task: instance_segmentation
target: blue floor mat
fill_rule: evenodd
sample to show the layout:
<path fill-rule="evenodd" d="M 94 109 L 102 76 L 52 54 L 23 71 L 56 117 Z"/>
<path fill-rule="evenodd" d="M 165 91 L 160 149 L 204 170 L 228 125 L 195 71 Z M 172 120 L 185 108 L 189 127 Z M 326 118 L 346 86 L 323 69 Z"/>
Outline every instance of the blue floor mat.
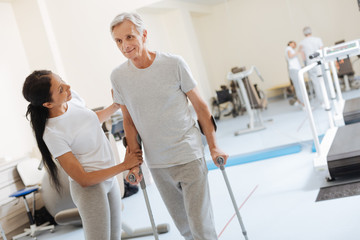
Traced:
<path fill-rule="evenodd" d="M 227 161 L 226 167 L 228 167 L 246 163 L 268 159 L 277 157 L 296 153 L 301 152 L 302 148 L 300 144 L 293 144 L 289 145 L 273 148 L 252 153 L 234 156 L 230 156 Z M 211 159 L 207 163 L 208 170 L 211 170 L 218 169 Z"/>
<path fill-rule="evenodd" d="M 321 144 L 323 137 L 324 139 L 324 135 L 325 134 L 321 135 L 317 138 L 319 138 L 319 143 Z M 313 140 L 312 147 L 312 152 L 316 152 L 315 144 Z"/>

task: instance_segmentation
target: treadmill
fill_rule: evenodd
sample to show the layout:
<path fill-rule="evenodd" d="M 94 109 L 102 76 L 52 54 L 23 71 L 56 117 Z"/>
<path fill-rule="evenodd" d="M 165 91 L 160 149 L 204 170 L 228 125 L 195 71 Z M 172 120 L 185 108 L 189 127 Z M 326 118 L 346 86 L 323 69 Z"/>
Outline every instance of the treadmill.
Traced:
<path fill-rule="evenodd" d="M 299 71 L 299 81 L 304 100 L 306 110 L 309 119 L 315 145 L 317 155 L 314 159 L 314 166 L 316 170 L 328 170 L 328 180 L 333 180 L 343 178 L 360 177 L 360 124 L 359 120 L 360 114 L 360 109 L 357 108 L 360 106 L 360 98 L 357 98 L 345 101 L 342 98 L 334 62 L 343 59 L 347 59 L 351 56 L 360 55 L 360 39 L 347 42 L 320 50 L 315 54 L 313 54 L 317 61 L 305 67 Z M 311 108 L 306 91 L 303 74 L 320 65 L 321 65 L 323 75 L 318 77 L 324 96 L 326 96 L 326 92 L 323 77 L 329 81 L 331 78 L 328 68 L 329 64 L 333 73 L 334 82 L 338 95 L 338 105 L 334 104 L 334 115 L 330 114 L 331 108 L 327 98 L 324 99 L 325 109 L 328 112 L 330 127 L 326 132 L 320 145 Z M 340 124 L 336 126 L 332 123 L 336 122 L 335 115 L 338 114 L 348 125 Z M 331 90 L 331 99 L 336 103 L 333 90 Z"/>
<path fill-rule="evenodd" d="M 353 41 L 336 43 L 336 45 L 331 47 L 327 47 L 319 54 L 323 59 L 323 71 L 326 72 L 326 78 L 332 78 L 328 73 L 329 72 L 326 66 L 329 62 L 331 65 L 333 61 L 338 61 L 342 59 L 344 63 L 341 63 L 337 73 L 336 69 L 332 67 L 334 82 L 337 94 L 336 94 L 330 90 L 331 94 L 331 99 L 335 101 L 337 96 L 337 103 L 333 102 L 339 107 L 335 109 L 334 120 L 338 123 L 337 126 L 340 126 L 360 122 L 360 98 L 350 99 L 345 101 L 342 96 L 338 76 L 342 76 L 344 78 L 345 86 L 345 91 L 351 90 L 348 81 L 347 76 L 354 75 L 354 72 L 349 57 L 357 55 L 360 57 L 360 40 L 355 40 Z M 329 84 L 330 85 L 334 84 L 330 79 Z"/>
<path fill-rule="evenodd" d="M 329 151 L 327 156 L 327 160 L 328 168 L 331 180 L 334 180 L 338 178 L 349 177 L 359 177 L 360 175 L 360 123 L 355 123 L 339 127 L 337 130 Z"/>
<path fill-rule="evenodd" d="M 343 117 L 345 125 L 356 123 L 360 122 L 360 98 L 353 98 L 355 99 L 350 99 L 345 101 L 345 103 L 343 111 Z"/>
<path fill-rule="evenodd" d="M 360 107 L 360 98 L 345 100 L 342 113 L 345 126 L 338 127 L 327 155 L 327 162 L 329 174 L 330 175 L 329 179 L 332 180 L 339 178 L 360 177 Z M 336 60 L 339 60 L 339 53 L 346 57 L 344 60 L 349 60 L 350 55 L 354 55 L 359 53 L 360 45 L 360 40 L 353 41 L 347 42 L 329 48 L 325 48 L 323 53 L 325 61 L 333 59 L 335 54 L 337 55 Z"/>
<path fill-rule="evenodd" d="M 360 122 L 360 98 L 356 98 L 354 99 L 350 99 L 345 101 L 344 107 L 342 112 L 344 123 L 345 125 Z M 345 58 L 344 60 L 343 58 L 343 63 L 339 64 L 338 75 L 339 77 L 344 79 L 345 91 L 346 91 L 350 90 L 350 86 L 348 78 L 348 76 L 352 76 L 354 75 L 354 71 L 353 69 L 352 64 L 349 58 Z M 334 43 L 336 44 L 340 44 L 346 42 L 343 40 L 341 41 Z M 357 56 L 360 58 L 360 55 Z"/>

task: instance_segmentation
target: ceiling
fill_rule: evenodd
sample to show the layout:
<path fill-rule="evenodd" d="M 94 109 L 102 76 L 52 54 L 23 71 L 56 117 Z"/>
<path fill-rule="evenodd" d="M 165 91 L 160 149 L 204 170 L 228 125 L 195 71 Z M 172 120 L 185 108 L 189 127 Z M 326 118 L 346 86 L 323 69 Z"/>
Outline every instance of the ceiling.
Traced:
<path fill-rule="evenodd" d="M 179 1 L 191 3 L 200 4 L 210 5 L 223 3 L 231 0 L 177 0 Z M 12 0 L 0 0 L 0 2 L 12 2 Z"/>
<path fill-rule="evenodd" d="M 231 0 L 179 0 L 179 1 L 191 3 L 200 4 L 210 5 L 224 3 L 229 1 Z"/>

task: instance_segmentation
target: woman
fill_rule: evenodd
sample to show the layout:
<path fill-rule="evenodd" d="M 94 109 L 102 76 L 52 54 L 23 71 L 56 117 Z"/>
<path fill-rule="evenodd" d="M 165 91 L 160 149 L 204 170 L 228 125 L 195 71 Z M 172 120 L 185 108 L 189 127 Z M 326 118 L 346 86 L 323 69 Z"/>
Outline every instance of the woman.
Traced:
<path fill-rule="evenodd" d="M 54 157 L 69 176 L 71 196 L 80 213 L 82 220 L 86 240 L 110 239 L 121 239 L 121 220 L 120 216 L 121 204 L 120 190 L 115 176 L 123 171 L 130 169 L 142 163 L 142 154 L 141 150 L 131 153 L 127 150 L 123 164 L 116 165 L 109 143 L 101 127 L 101 123 L 106 120 L 119 108 L 119 104 L 114 104 L 96 113 L 86 108 L 83 100 L 57 75 L 48 70 L 35 71 L 27 77 L 23 86 L 23 95 L 30 103 L 27 110 L 26 116 L 30 116 L 30 120 L 43 161 L 51 177 L 52 182 L 58 191 L 62 189 L 59 183 L 57 165 L 53 159 Z"/>
<path fill-rule="evenodd" d="M 290 78 L 293 84 L 295 90 L 297 101 L 297 103 L 301 105 L 302 106 L 304 106 L 303 99 L 298 78 L 298 72 L 301 68 L 300 62 L 298 58 L 299 53 L 295 51 L 296 47 L 296 42 L 292 41 L 290 41 L 287 46 L 285 51 L 285 55 L 288 65 L 288 69 Z"/>

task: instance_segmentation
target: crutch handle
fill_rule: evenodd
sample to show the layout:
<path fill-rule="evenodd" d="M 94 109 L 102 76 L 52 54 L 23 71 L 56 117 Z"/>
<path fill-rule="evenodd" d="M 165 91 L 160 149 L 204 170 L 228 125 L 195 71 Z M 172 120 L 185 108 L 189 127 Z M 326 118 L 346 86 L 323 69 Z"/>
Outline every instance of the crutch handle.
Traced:
<path fill-rule="evenodd" d="M 225 160 L 222 156 L 218 156 L 216 159 L 217 163 L 220 165 L 220 169 L 223 170 L 225 169 L 224 164 L 225 164 Z"/>
<path fill-rule="evenodd" d="M 132 174 L 129 174 L 128 178 L 131 183 L 132 183 L 136 182 L 136 178 L 134 173 L 130 173 Z M 140 166 L 139 167 L 139 176 L 143 175 L 142 174 L 142 170 Z"/>
<path fill-rule="evenodd" d="M 129 175 L 128 178 L 131 183 L 137 182 L 136 181 L 135 173 L 134 175 L 133 173 Z"/>
<path fill-rule="evenodd" d="M 222 156 L 218 156 L 217 158 L 216 156 L 216 160 L 219 165 L 222 166 L 224 165 L 225 160 Z"/>

